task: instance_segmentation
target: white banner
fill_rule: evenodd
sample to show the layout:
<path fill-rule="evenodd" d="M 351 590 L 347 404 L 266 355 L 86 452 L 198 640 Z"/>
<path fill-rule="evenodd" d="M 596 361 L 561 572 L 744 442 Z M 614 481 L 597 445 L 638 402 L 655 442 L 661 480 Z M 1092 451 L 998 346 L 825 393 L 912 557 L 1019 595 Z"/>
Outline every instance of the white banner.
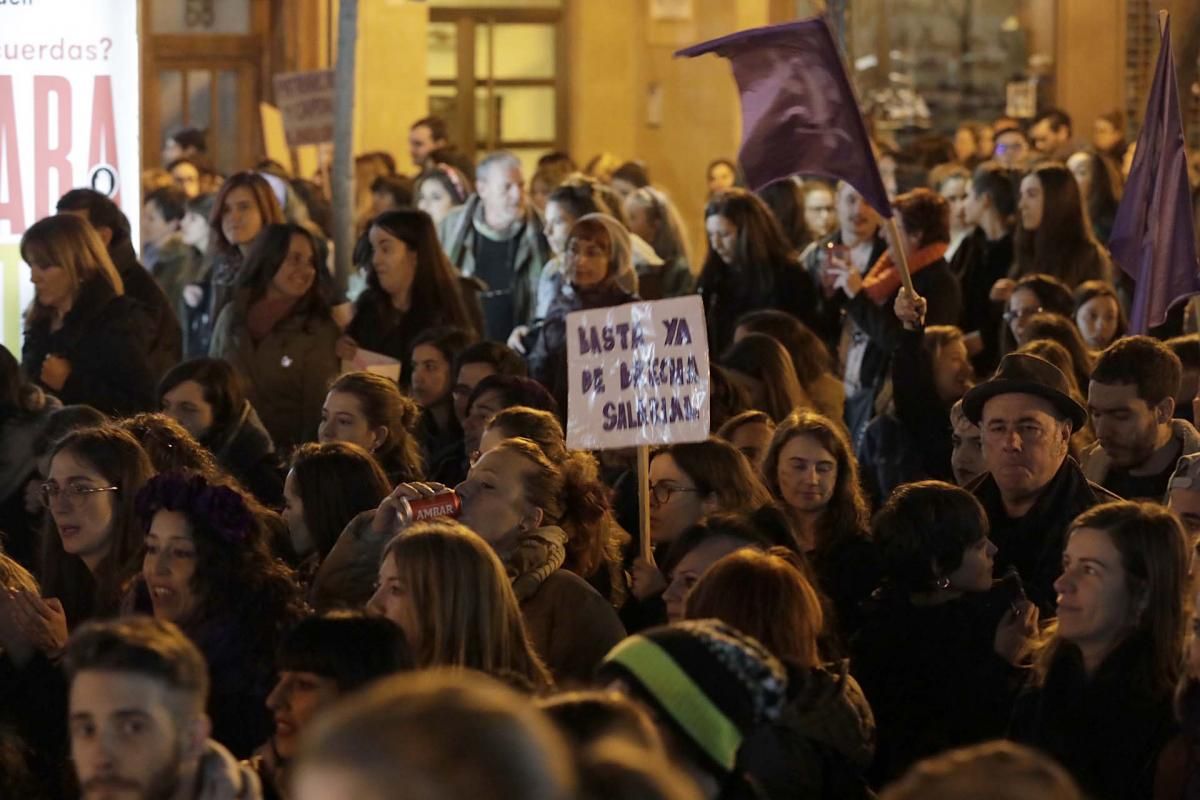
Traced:
<path fill-rule="evenodd" d="M 692 296 L 575 312 L 567 316 L 569 392 L 567 446 L 578 449 L 604 449 L 705 440 L 710 432 L 708 347 L 703 303 L 699 296 Z"/>
<path fill-rule="evenodd" d="M 133 242 L 139 242 L 140 204 L 140 96 L 138 4 L 135 0 L 18 0 L 0 8 L 0 339 L 19 359 L 21 313 L 33 297 L 27 269 L 19 261 L 19 240 L 31 224 L 54 212 L 58 197 L 74 187 L 92 187 L 113 197 L 131 220 Z"/>

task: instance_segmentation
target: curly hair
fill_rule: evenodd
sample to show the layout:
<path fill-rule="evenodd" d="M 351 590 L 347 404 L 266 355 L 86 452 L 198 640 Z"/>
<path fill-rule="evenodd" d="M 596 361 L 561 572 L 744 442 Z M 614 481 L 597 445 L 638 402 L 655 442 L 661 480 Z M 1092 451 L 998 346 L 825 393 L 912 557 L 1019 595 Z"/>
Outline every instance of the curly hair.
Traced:
<path fill-rule="evenodd" d="M 140 413 L 119 421 L 116 425 L 134 436 L 145 450 L 157 472 L 166 472 L 174 470 L 189 470 L 211 477 L 218 475 L 221 471 L 212 452 L 195 439 L 177 421 L 163 413 Z"/>
<path fill-rule="evenodd" d="M 147 531 L 155 513 L 161 510 L 175 511 L 186 515 L 196 550 L 195 571 L 190 582 L 199 602 L 192 619 L 181 622 L 181 627 L 191 632 L 206 624 L 234 621 L 245 626 L 251 641 L 268 653 L 274 653 L 282 636 L 306 611 L 300 587 L 292 570 L 270 552 L 266 527 L 252 512 L 247 495 L 236 486 L 212 482 L 203 475 L 172 471 L 154 477 L 138 495 L 138 510 Z"/>
<path fill-rule="evenodd" d="M 568 484 L 579 486 L 599 481 L 599 461 L 590 452 L 567 449 L 563 432 L 557 417 L 546 411 L 518 406 L 499 411 L 488 424 L 487 428 L 501 431 L 508 438 L 528 439 L 538 446 L 550 462 L 560 466 Z M 584 537 L 574 538 L 568 533 L 566 568 L 585 578 L 589 577 L 606 561 L 620 570 L 623 557 L 622 550 L 631 540 L 629 534 L 617 523 L 610 507 L 605 508 L 603 525 L 583 528 L 587 532 L 600 534 L 590 538 Z M 623 586 L 623 580 L 615 581 L 613 586 Z M 606 488 L 604 506 L 609 504 Z"/>

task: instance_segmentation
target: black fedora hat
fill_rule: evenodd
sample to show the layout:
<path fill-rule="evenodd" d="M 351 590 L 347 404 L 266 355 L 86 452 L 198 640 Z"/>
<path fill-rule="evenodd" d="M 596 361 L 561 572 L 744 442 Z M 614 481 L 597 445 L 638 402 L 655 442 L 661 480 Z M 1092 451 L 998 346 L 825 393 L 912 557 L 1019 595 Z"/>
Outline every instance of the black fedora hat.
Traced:
<path fill-rule="evenodd" d="M 963 411 L 965 416 L 976 425 L 980 424 L 985 403 L 991 398 L 1004 394 L 1020 393 L 1038 396 L 1048 401 L 1063 415 L 1070 419 L 1076 432 L 1087 423 L 1087 410 L 1070 396 L 1068 380 L 1059 368 L 1041 357 L 1022 353 L 1013 353 L 1004 357 L 993 377 L 969 390 L 963 399 Z"/>

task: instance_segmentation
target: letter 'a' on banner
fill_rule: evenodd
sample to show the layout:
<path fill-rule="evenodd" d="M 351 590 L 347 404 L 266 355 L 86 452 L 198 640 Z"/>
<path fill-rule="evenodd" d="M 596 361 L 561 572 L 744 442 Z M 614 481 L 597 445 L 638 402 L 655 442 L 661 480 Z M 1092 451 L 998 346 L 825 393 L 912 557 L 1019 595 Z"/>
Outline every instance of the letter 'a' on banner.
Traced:
<path fill-rule="evenodd" d="M 33 299 L 33 289 L 20 258 L 19 243 L 24 232 L 37 221 L 54 213 L 57 200 L 71 188 L 92 188 L 114 199 L 130 219 L 133 242 L 139 242 L 140 204 L 140 108 L 139 3 L 134 0 L 25 0 L 0 4 L 0 340 L 14 354 L 20 355 L 22 313 Z"/>
<path fill-rule="evenodd" d="M 569 448 L 591 450 L 648 446 L 705 440 L 710 431 L 710 383 L 707 336 L 703 303 L 699 295 L 574 312 L 566 316 L 569 381 L 567 441 Z"/>

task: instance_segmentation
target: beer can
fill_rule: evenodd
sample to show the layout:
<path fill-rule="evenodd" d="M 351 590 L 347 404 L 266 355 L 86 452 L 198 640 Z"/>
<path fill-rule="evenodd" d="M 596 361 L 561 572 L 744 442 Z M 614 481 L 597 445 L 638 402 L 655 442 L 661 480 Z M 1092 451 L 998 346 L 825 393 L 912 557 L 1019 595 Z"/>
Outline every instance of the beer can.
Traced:
<path fill-rule="evenodd" d="M 445 517 L 450 518 L 457 518 L 462 513 L 461 499 L 455 491 L 452 490 L 429 496 L 411 499 L 401 498 L 397 504 L 396 509 L 399 525 L 403 527 L 422 521 Z"/>

